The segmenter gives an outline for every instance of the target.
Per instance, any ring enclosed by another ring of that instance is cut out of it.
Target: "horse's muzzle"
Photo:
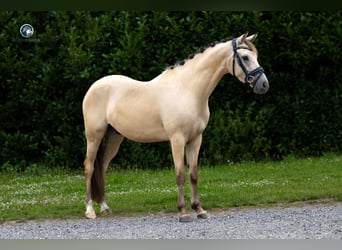
[[[256,82],[255,82],[253,90],[254,90],[254,93],[259,94],[264,94],[268,91],[269,87],[269,83],[267,78],[266,77],[264,73],[263,76],[262,74]]]

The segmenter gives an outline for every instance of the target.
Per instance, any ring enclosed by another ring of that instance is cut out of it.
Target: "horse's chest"
[[[207,125],[208,121],[209,116],[208,118],[208,116],[201,115],[203,116],[198,116],[193,119],[192,130],[197,131],[201,133],[203,132]]]
[[[176,93],[171,96],[172,92],[170,93],[162,101],[168,100],[167,105],[162,105],[160,111],[162,124],[167,134],[170,136],[174,134],[182,134],[189,139],[194,137],[202,133],[207,125],[209,117],[209,111],[208,106],[204,103],[200,103],[190,95],[181,95]]]
[[[188,132],[189,136],[195,136],[202,133],[206,127],[209,119],[209,112],[206,112],[206,110],[201,111],[203,112],[188,112],[186,115],[188,116],[183,117],[183,125]]]

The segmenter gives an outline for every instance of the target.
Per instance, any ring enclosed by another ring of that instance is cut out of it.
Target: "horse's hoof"
[[[107,208],[103,210],[102,209],[101,214],[107,215],[112,214],[112,212],[110,208]]]
[[[197,216],[198,219],[209,219],[209,216],[207,212],[201,212],[203,213],[199,213]]]
[[[185,214],[186,215],[181,215],[179,218],[179,222],[186,223],[187,222],[191,222],[192,220],[192,219],[189,215]]]
[[[85,215],[87,219],[95,219],[96,217],[96,213],[94,212],[88,212],[90,213],[86,213]]]

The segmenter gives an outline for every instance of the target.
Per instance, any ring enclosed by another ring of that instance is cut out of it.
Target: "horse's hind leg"
[[[92,219],[96,218],[96,215],[94,209],[93,209],[91,193],[92,191],[92,177],[94,173],[94,165],[98,150],[104,134],[106,130],[102,129],[104,130],[99,130],[96,132],[90,133],[86,131],[87,147],[86,157],[84,163],[84,169],[86,188],[85,200],[86,206],[86,210],[85,214],[87,218]]]
[[[103,159],[103,176],[105,176],[105,174],[108,168],[110,161],[115,157],[124,138],[123,136],[119,134],[110,126],[108,126],[104,141],[105,145],[105,149]],[[105,201],[105,196],[100,203],[101,211],[101,213],[111,213],[111,211]]]
[[[207,219],[208,217],[207,213],[201,206],[198,195],[197,188],[197,182],[198,178],[197,175],[198,157],[201,144],[202,140],[202,136],[200,133],[200,135],[191,141],[186,145],[186,156],[189,167],[189,172],[191,187],[191,206],[197,213],[197,217],[203,219]]]

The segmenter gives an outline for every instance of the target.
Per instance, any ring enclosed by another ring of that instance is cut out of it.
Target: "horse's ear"
[[[253,42],[256,38],[258,34],[259,33],[256,33],[250,36],[246,37],[246,41],[247,40],[251,42]]]
[[[246,32],[246,33],[237,38],[237,44],[242,44],[244,40],[244,38],[245,40],[248,35],[248,32]]]

